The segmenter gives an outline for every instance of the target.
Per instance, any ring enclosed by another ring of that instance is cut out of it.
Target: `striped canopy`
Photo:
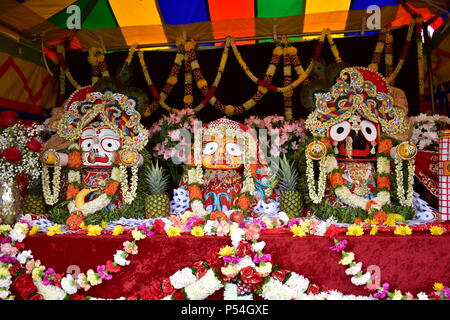
[[[237,38],[244,37],[273,36],[275,25],[277,34],[295,34],[313,32],[319,32],[324,28],[335,30],[360,30],[364,16],[368,16],[366,9],[373,4],[381,8],[381,27],[391,22],[393,27],[408,24],[411,20],[411,14],[396,0],[207,0],[22,0],[1,0],[0,5],[0,30],[18,37],[39,40],[43,38],[46,45],[54,45],[65,41],[72,50],[102,45],[108,48],[119,48],[129,46],[135,42],[142,44],[162,44],[173,43],[177,37],[184,36],[197,40],[222,39],[229,35]],[[439,7],[446,8],[446,0],[425,1],[421,0],[412,0],[407,2],[411,10],[420,13],[426,21]],[[81,29],[76,31],[67,29],[67,22],[73,11],[69,8],[73,5],[80,7]]]

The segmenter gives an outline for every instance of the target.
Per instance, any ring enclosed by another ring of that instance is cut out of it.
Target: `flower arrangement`
[[[340,240],[334,239],[334,245],[328,249],[334,252],[340,253],[342,258],[338,263],[348,268],[344,272],[351,277],[351,282],[357,286],[364,286],[364,290],[371,292],[371,296],[376,299],[401,300],[414,300],[414,297],[409,291],[404,294],[399,290],[389,291],[390,286],[387,282],[378,287],[373,286],[371,273],[368,270],[365,274],[362,270],[362,262],[355,262],[355,254],[352,252],[347,252],[344,250],[348,244],[348,240]],[[423,292],[418,293],[416,299],[419,300],[430,300],[434,299],[439,300],[450,299],[450,289],[441,283],[435,283],[433,287],[434,292],[427,294]]]
[[[450,124],[450,118],[445,116],[439,115],[430,116],[423,113],[417,116],[409,118],[413,125],[413,131],[411,141],[417,145],[418,149],[423,150],[438,151],[439,139],[439,131],[447,128]]]
[[[190,156],[191,145],[193,142],[194,134],[194,130],[200,123],[192,109],[184,109],[176,114],[173,113],[162,117],[159,121],[154,123],[149,130],[149,142],[148,147],[152,152],[154,156],[158,158],[169,166],[171,176],[177,185],[180,179],[180,174],[176,170],[177,166],[175,166],[172,160],[177,159],[179,163],[187,163]]]
[[[245,125],[259,132],[259,137],[260,145],[267,146],[267,156],[275,156],[282,155],[291,156],[299,149],[299,142],[303,140],[306,134],[305,128],[303,120],[288,120],[283,116],[273,115],[275,116],[251,116],[244,121]],[[267,130],[267,136],[261,134],[260,129]],[[274,137],[276,138],[269,141],[268,137]]]
[[[26,173],[32,181],[40,177],[40,170],[39,153],[41,149],[41,144],[40,137],[41,127],[37,125],[27,126],[17,121],[17,113],[10,111],[3,111],[0,115],[0,182],[4,184],[12,185],[16,178],[21,174]]]

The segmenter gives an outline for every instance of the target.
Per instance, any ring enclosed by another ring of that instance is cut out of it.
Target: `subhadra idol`
[[[393,213],[394,204],[403,209],[396,213],[405,213],[412,205],[413,193],[414,159],[417,151],[416,146],[409,142],[403,140],[409,129],[409,123],[404,106],[397,106],[391,95],[392,88],[382,76],[376,72],[362,67],[350,67],[342,70],[330,92],[315,94],[315,109],[309,116],[305,125],[315,138],[306,148],[306,174],[308,182],[308,195],[312,202],[312,207],[320,211],[315,213],[324,218],[332,216],[343,222],[352,223],[355,218],[371,218],[383,209]],[[336,208],[336,210],[330,210],[330,206]],[[318,162],[314,167],[314,161]]]
[[[189,196],[191,210],[197,214],[203,216],[210,213],[217,218],[234,209],[240,210],[246,214],[258,215],[264,212],[259,208],[264,206],[266,211],[273,206],[278,208],[277,195],[274,189],[276,182],[276,177],[267,165],[263,163],[258,155],[258,144],[255,137],[247,126],[225,118],[221,118],[203,126],[197,130],[193,147],[193,163],[188,169],[181,182],[181,186],[187,188]]]
[[[57,134],[61,137],[72,142],[66,152],[57,152],[53,150],[48,150],[41,156],[44,164],[43,175],[44,194],[47,204],[54,205],[59,201],[61,168],[67,166],[67,179],[65,189],[65,197],[70,215],[66,222],[67,226],[71,229],[77,229],[86,216],[102,210],[113,210],[125,204],[129,204],[135,199],[138,180],[138,169],[143,163],[143,156],[139,153],[144,147],[148,140],[148,132],[140,123],[141,116],[136,110],[136,100],[107,89],[102,92],[93,92],[93,87],[89,86],[77,90],[64,104],[64,115],[60,121]],[[49,178],[50,167],[54,167],[53,178]],[[128,174],[131,170],[131,183],[129,183]]]

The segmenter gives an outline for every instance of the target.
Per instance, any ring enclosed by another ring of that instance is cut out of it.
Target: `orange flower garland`
[[[210,216],[210,220],[223,220],[227,221],[228,219],[228,218],[224,212],[220,211],[213,211]]]
[[[390,179],[386,176],[378,176],[376,180],[378,189],[385,188],[389,190],[391,189],[391,183]]]
[[[66,196],[66,200],[69,200],[74,199],[80,190],[80,189],[73,185],[74,184],[69,184],[67,188]]]
[[[392,141],[391,139],[384,139],[380,141],[379,140],[378,147],[378,153],[387,154],[389,154],[392,147],[393,146]]]
[[[81,154],[79,151],[75,151],[68,154],[68,167],[77,169],[81,168],[82,164],[82,159]]]
[[[189,195],[191,201],[195,199],[203,199],[202,192],[199,186],[200,185],[194,184],[190,185],[189,185],[187,189],[188,189]]]
[[[115,195],[119,187],[119,183],[116,181],[110,181],[106,187],[103,192],[108,195],[111,196]]]
[[[328,175],[328,178],[330,182],[332,188],[336,188],[337,187],[345,184],[345,182],[340,172],[333,172]]]

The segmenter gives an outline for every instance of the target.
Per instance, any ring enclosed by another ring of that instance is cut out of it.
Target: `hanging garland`
[[[400,57],[395,69],[393,67],[393,55],[392,57],[393,38],[390,32],[391,28],[389,27],[383,28],[378,37],[377,43],[374,52],[371,62],[368,67],[370,70],[378,71],[379,65],[383,51],[385,51],[385,58],[386,72],[385,77],[389,84],[393,85],[396,78],[401,70],[408,55],[412,37],[413,32],[417,23],[414,19],[409,25],[407,34],[402,50]]]
[[[282,39],[283,47],[284,45],[283,52],[283,85],[288,87],[292,81],[292,75],[291,68],[292,70],[291,60],[291,56],[287,53],[291,50],[291,46],[289,42],[289,38],[284,36]],[[293,95],[293,91],[288,91],[283,93],[284,113],[286,120],[292,120],[292,111],[293,101],[292,97]]]
[[[221,102],[213,95],[210,97],[209,102],[217,110],[224,113],[229,116],[245,113],[244,112],[249,110],[257,104],[268,91],[267,86],[270,86],[272,79],[281,56],[282,52],[281,44],[277,44],[273,51],[272,56],[262,83],[260,83],[255,94],[248,100],[242,104],[238,106],[229,105],[225,105]],[[199,67],[197,72],[193,72],[197,82],[198,83],[207,83]],[[194,70],[194,64],[193,67]]]

